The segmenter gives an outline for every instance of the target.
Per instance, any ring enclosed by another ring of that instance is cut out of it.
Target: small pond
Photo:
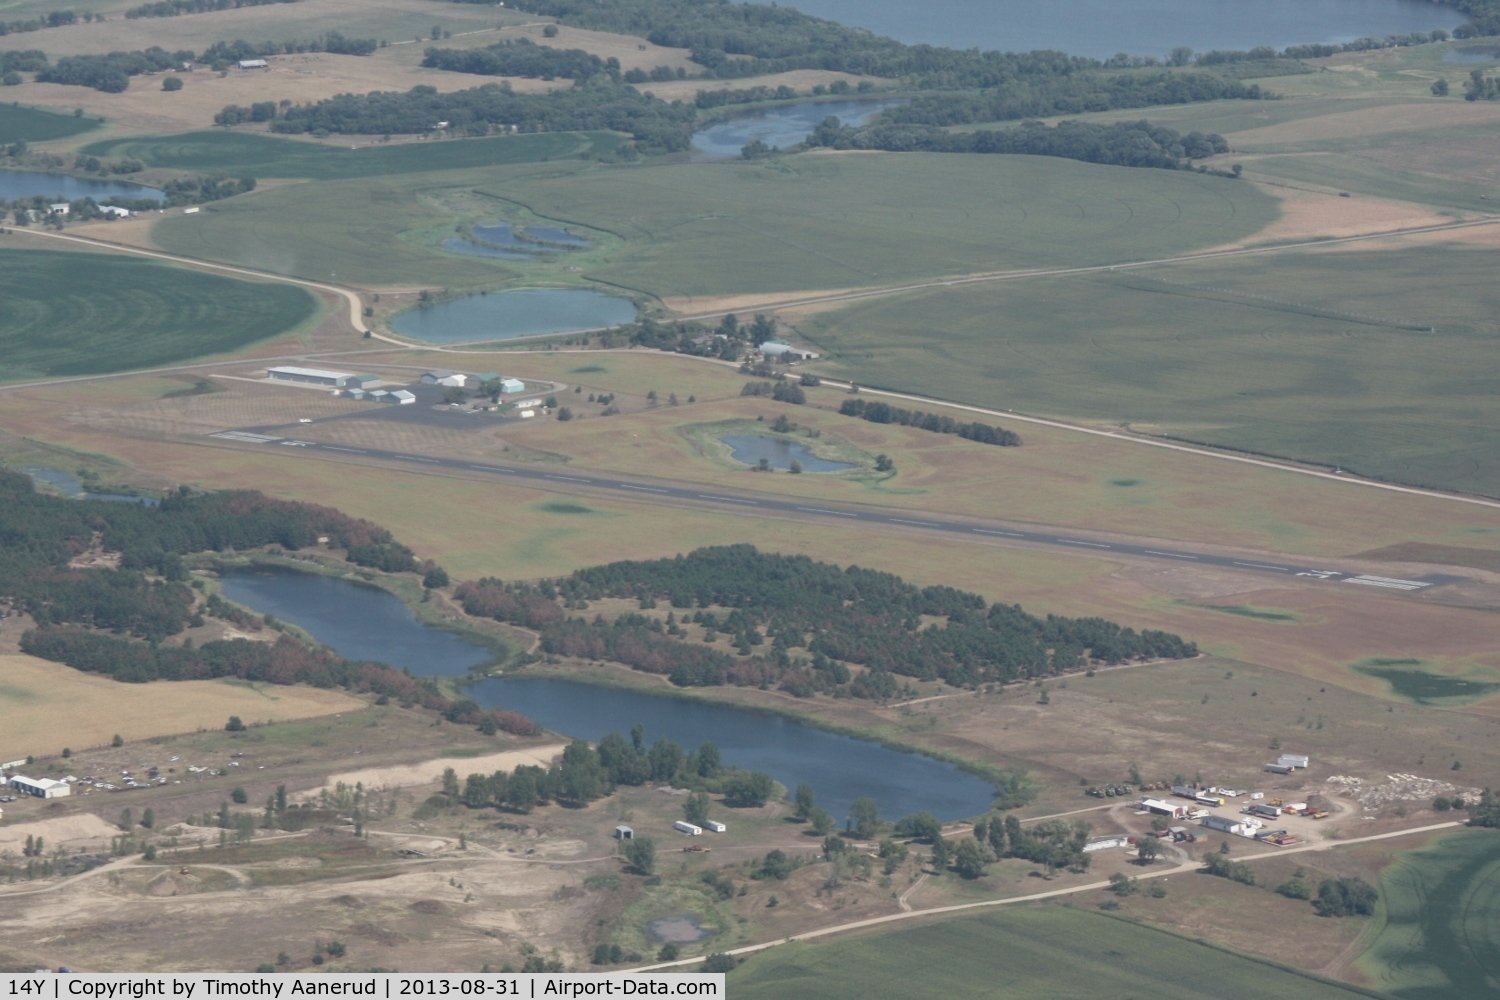
[[[657,941],[679,944],[690,944],[702,941],[718,932],[701,927],[696,916],[689,914],[682,914],[663,917],[648,922],[647,927],[648,933]]]
[[[49,484],[70,498],[135,503],[145,506],[155,506],[159,501],[154,498],[124,494],[94,493],[86,491],[81,482],[74,474],[61,470],[32,466],[25,466],[20,469],[34,480]]]
[[[1469,47],[1451,49],[1444,54],[1443,61],[1450,63],[1489,63],[1495,61],[1500,55],[1500,49],[1493,46]]]
[[[274,567],[257,567],[224,572],[221,583],[224,595],[230,600],[299,627],[349,660],[375,660],[422,675],[463,676],[473,667],[494,661],[492,652],[453,633],[423,626],[408,605],[382,589],[356,582]]]
[[[820,804],[842,823],[853,799],[875,797],[884,817],[895,818],[926,809],[945,821],[984,813],[993,799],[989,783],[935,758],[891,750],[871,742],[823,731],[786,717],[693,700],[659,696],[548,677],[488,678],[466,688],[485,707],[501,707],[525,714],[554,732],[595,740],[612,731],[627,732],[636,722],[646,726],[648,741],[664,736],[692,750],[705,741],[715,742],[728,764],[766,771],[790,789],[806,782],[816,790]],[[422,625],[405,605],[385,591],[346,580],[272,568],[229,570],[222,579],[224,596],[262,614],[268,613],[300,627],[347,658],[377,660],[418,675],[460,676],[491,658],[488,651],[457,636]]]
[[[811,473],[837,472],[856,467],[851,463],[834,462],[817,457],[805,446],[784,440],[756,435],[731,435],[720,439],[732,449],[734,459],[750,466],[758,466],[764,458],[773,469],[789,470],[792,461],[799,461],[804,472]]]
[[[437,343],[479,342],[610,327],[632,322],[637,316],[636,305],[627,299],[587,289],[515,289],[483,295],[473,295],[407,311],[395,317],[391,325],[396,333],[413,339]]]
[[[880,112],[901,102],[888,100],[848,100],[829,102],[811,102],[789,105],[713,123],[697,131],[692,138],[695,159],[706,160],[739,157],[744,146],[758,138],[768,146],[789,147],[803,141],[826,117],[835,116],[845,125],[864,125]]]
[[[165,194],[157,189],[133,183],[113,181],[101,181],[40,172],[0,169],[0,198],[11,200],[39,195],[52,199],[71,201],[91,197],[100,204],[114,197],[161,202],[165,200]]]
[[[473,240],[455,236],[443,240],[442,247],[456,252],[507,259],[528,260],[548,259],[573,250],[590,246],[592,242],[561,229],[541,226],[525,226],[518,235],[510,223],[497,223],[476,225],[472,227]]]

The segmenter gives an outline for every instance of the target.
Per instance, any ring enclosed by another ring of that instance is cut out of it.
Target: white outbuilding
[[[679,820],[674,823],[674,829],[691,836],[700,836],[703,832],[703,828],[683,820]]]
[[[50,779],[33,779],[19,775],[14,775],[8,779],[8,785],[22,793],[41,798],[56,798],[70,795],[71,789],[67,782]]]
[[[420,382],[425,385],[433,385],[462,388],[466,386],[469,378],[465,374],[443,370],[435,370],[424,373],[420,378]]]

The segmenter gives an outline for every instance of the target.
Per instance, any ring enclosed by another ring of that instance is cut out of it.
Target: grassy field
[[[117,732],[129,740],[202,729],[222,729],[229,715],[238,715],[247,721],[273,719],[284,720],[326,715],[363,707],[363,703],[337,691],[222,681],[191,681],[133,685],[20,654],[0,655],[0,754],[8,760],[29,756],[56,755],[66,746],[76,750],[107,744]],[[14,632],[17,626],[8,623],[5,631]]]
[[[1321,251],[1156,268],[1146,271],[949,289],[863,303],[810,317],[798,325],[829,357],[822,370],[868,384],[986,405],[1132,426],[1187,439],[1309,461],[1396,481],[1500,495],[1500,444],[1484,430],[1499,416],[1489,361],[1500,297],[1486,279],[1500,258],[1494,251],[1434,246],[1378,251]]]
[[[1356,964],[1376,988],[1406,1000],[1446,1000],[1453,997],[1500,998],[1500,836],[1491,830],[1472,830],[1447,836],[1427,848],[1402,854],[1385,870],[1381,886],[1385,912],[1383,925]]]
[[[616,133],[543,133],[449,141],[351,147],[278,138],[258,133],[218,131],[149,138],[100,140],[82,150],[92,156],[139,159],[150,167],[190,171],[226,172],[236,176],[247,174],[260,178],[299,178],[315,180],[336,180],[472,168],[570,158],[585,152],[608,152],[625,139]]]
[[[0,104],[0,143],[11,143],[21,140],[28,142],[41,142],[68,137],[86,132],[98,126],[98,122],[90,118],[61,115],[13,104]]]
[[[1010,910],[822,945],[789,945],[753,958],[728,978],[735,997],[753,1000],[815,996],[864,1000],[926,996],[1004,1000],[1125,1000],[1129,998],[1218,998],[1242,993],[1309,1000],[1369,995],[1360,991],[1121,920],[1078,909],[1047,907]]]
[[[533,177],[492,192],[522,202],[541,214],[567,218],[621,235],[627,242],[621,259],[594,270],[590,276],[665,297],[847,287],[965,272],[1108,262],[1178,252],[1242,238],[1274,219],[1274,201],[1252,188],[1215,178],[1158,170],[1106,167],[1050,158],[915,154],[816,155],[792,156],[768,165],[693,164],[582,172],[576,177]]]
[[[450,234],[462,218],[431,203],[437,193],[474,189],[493,200],[499,213],[508,201],[544,218],[615,234],[624,244],[570,258],[589,278],[661,296],[740,293],[850,287],[973,271],[1123,260],[1190,250],[1246,237],[1276,217],[1275,200],[1251,187],[1219,178],[1170,171],[1104,167],[1057,159],[914,154],[803,155],[765,166],[724,163],[605,167],[577,162],[522,165],[287,187],[215,206],[196,216],[163,219],[152,236],[164,249],[296,274],[378,284],[439,283],[450,287],[508,280],[517,269],[432,250],[436,234]]]
[[[163,364],[230,351],[287,331],[317,314],[319,302],[305,290],[289,285],[253,283],[118,256],[26,250],[0,250],[0,345],[3,349],[0,378],[9,379],[94,374]]]

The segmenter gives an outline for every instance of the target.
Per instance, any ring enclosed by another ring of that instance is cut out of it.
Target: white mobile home
[[[691,836],[698,836],[703,833],[703,829],[696,825],[685,821],[679,820],[674,823],[674,829]]]
[[[727,832],[727,827],[724,823],[712,820],[705,820],[704,827],[709,831],[722,834]]]

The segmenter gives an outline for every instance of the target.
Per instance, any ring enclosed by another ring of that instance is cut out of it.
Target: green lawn
[[[31,142],[41,142],[73,136],[98,127],[99,121],[92,118],[58,114],[13,104],[0,104],[0,143],[10,143],[20,140]]]
[[[1445,837],[1426,849],[1403,853],[1384,873],[1381,886],[1385,912],[1384,924],[1357,963],[1375,987],[1404,1000],[1477,1000],[1500,997],[1500,835],[1492,830],[1468,830]]]
[[[349,179],[532,162],[575,157],[585,151],[603,152],[615,148],[625,137],[614,133],[543,133],[447,141],[368,146],[355,148],[279,138],[257,133],[211,131],[150,138],[101,140],[85,147],[84,152],[94,156],[136,158],[151,167],[198,171],[211,171],[262,178]]]
[[[1203,945],[1137,924],[1081,909],[1049,906],[1011,909],[822,945],[793,944],[754,957],[728,977],[728,992],[738,1000],[802,1000],[813,997],[829,1000],[907,1000],[918,997],[954,1000],[1180,1000],[1192,998],[1273,997],[1279,1000],[1333,1000],[1371,995],[1332,982]]]
[[[1500,335],[1500,291],[1491,279],[1500,260],[1495,251],[1432,247],[1394,251],[1295,252],[1118,273],[981,285],[868,301],[809,318],[800,327],[829,357],[819,370],[867,384],[1024,412],[1124,423],[1186,439],[1316,462],[1393,480],[1500,495],[1500,441],[1490,430],[1500,419],[1493,357]]]
[[[0,250],[0,380],[106,373],[169,364],[193,357],[223,353],[284,332],[312,317],[320,309],[316,297],[296,286],[242,281],[120,256],[28,250]]]

